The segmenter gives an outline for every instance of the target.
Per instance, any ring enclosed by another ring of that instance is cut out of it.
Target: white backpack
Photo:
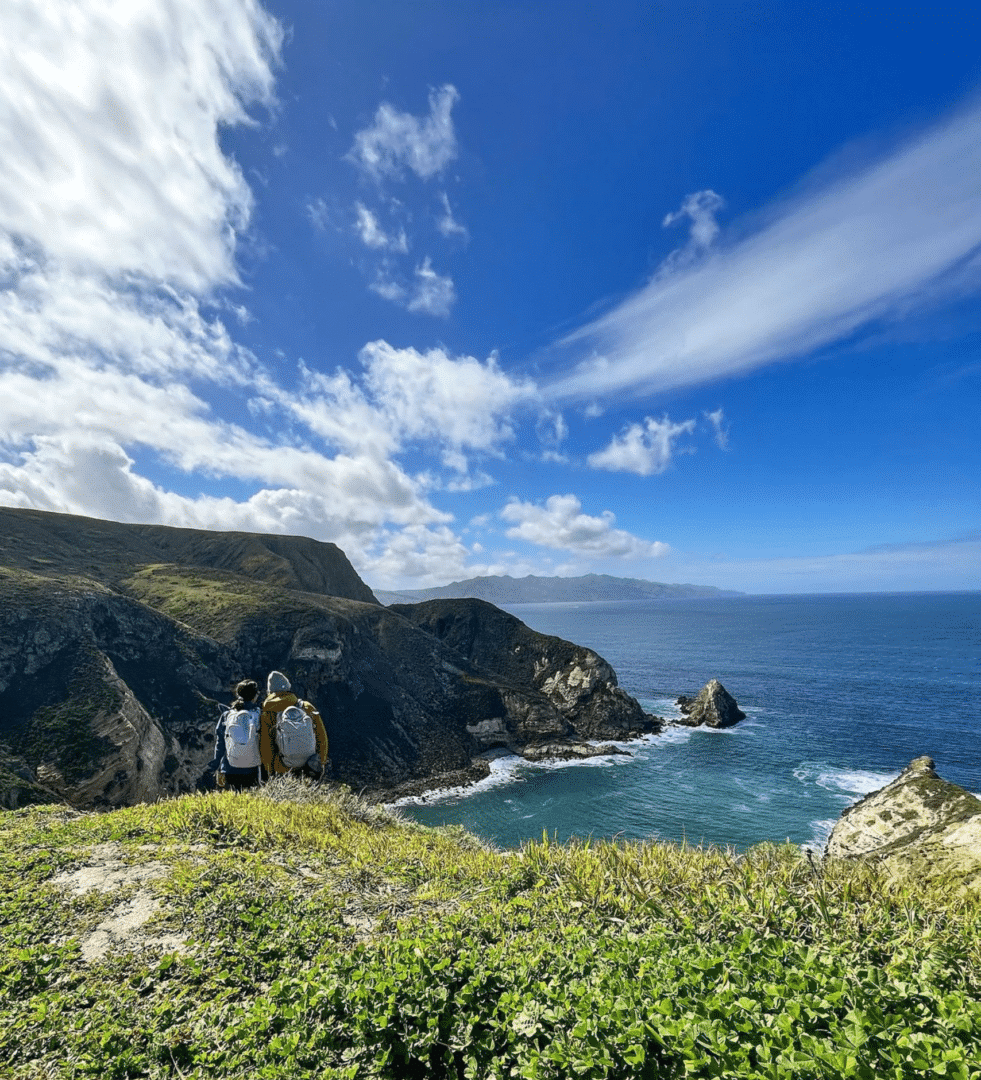
[[[229,766],[244,769],[255,768],[260,764],[259,741],[259,709],[230,709],[224,714],[225,726],[224,738],[226,758]]]
[[[295,705],[290,705],[278,715],[275,726],[276,743],[283,763],[292,769],[304,766],[309,758],[317,752],[317,742],[312,718],[305,710]]]

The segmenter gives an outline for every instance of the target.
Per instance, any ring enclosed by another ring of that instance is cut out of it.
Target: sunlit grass
[[[896,882],[859,863],[815,864],[790,845],[762,845],[745,854],[665,843],[529,843],[517,852],[500,852],[459,830],[429,830],[352,794],[283,779],[257,792],[196,795],[89,816],[60,808],[33,808],[0,816],[0,1055],[15,1080],[37,1077],[491,1077],[907,1077],[921,1074],[981,1078],[981,905],[976,897],[948,895],[942,883]],[[157,865],[161,873],[145,885],[160,902],[146,934],[170,933],[183,941],[180,950],[120,948],[94,963],[81,961],[80,942],[113,907],[105,896],[73,897],[51,879],[91,862],[94,849],[124,865]]]

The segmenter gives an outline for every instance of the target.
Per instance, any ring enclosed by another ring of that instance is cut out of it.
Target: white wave
[[[810,823],[813,831],[811,842],[801,845],[802,848],[807,848],[818,853],[823,853],[831,833],[838,819],[826,819],[822,820],[815,820]]]
[[[519,768],[528,764],[524,759],[517,755],[502,751],[485,755],[488,761],[490,771],[487,776],[472,784],[433,789],[419,795],[406,796],[386,805],[395,806],[429,805],[463,798],[515,782],[518,778],[516,774]]]
[[[533,773],[550,771],[571,767],[611,767],[625,765],[632,761],[639,744],[661,736],[644,736],[630,741],[584,740],[584,744],[596,747],[611,746],[628,752],[621,754],[612,754],[583,758],[557,759],[538,762],[532,762],[504,750],[490,751],[480,756],[488,760],[490,771],[486,777],[472,784],[432,789],[418,795],[406,796],[387,805],[395,807],[401,806],[428,805],[461,799],[493,789],[521,781]]]
[[[794,775],[800,782],[814,784],[840,797],[845,797],[849,802],[854,801],[854,796],[864,796],[881,788],[892,782],[898,774],[893,772],[839,768],[823,763],[809,763],[805,762],[794,770]]]

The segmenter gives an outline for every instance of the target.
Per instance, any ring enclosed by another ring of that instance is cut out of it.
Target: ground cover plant
[[[0,1059],[11,1078],[233,1077],[760,1077],[981,1077],[981,907],[977,899],[910,882],[888,882],[869,866],[817,866],[793,847],[764,845],[744,855],[660,843],[528,844],[519,852],[498,852],[459,830],[432,830],[408,823],[343,791],[327,792],[286,781],[254,793],[197,795],[88,816],[60,807],[34,807],[0,815]]]

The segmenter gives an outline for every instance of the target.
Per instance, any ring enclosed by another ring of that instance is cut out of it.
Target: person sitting
[[[321,716],[311,702],[299,699],[292,691],[289,679],[280,671],[271,671],[267,680],[267,695],[262,706],[259,729],[259,751],[263,768],[267,777],[287,773],[319,779],[323,775],[328,753],[327,735]]]
[[[256,786],[259,782],[259,754],[258,739],[259,717],[259,685],[253,680],[241,680],[234,688],[236,697],[229,709],[223,711],[216,726],[214,757],[208,769],[215,773],[217,785],[220,789],[240,790]]]

